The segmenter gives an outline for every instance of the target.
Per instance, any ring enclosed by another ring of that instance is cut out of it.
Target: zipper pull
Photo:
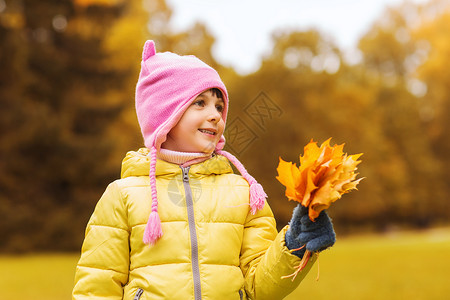
[[[143,293],[143,289],[141,288],[140,287],[137,291],[133,300],[139,300],[141,297]]]
[[[183,176],[183,181],[185,182],[189,182],[189,175],[188,175],[190,167],[185,167],[187,168],[181,167],[182,168]]]

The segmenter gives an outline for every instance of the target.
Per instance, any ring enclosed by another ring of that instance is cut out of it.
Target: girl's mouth
[[[211,135],[216,135],[216,132],[211,131],[206,129],[198,129],[200,132],[205,133]]]

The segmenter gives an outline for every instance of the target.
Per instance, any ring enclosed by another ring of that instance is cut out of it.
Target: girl
[[[110,184],[99,201],[87,227],[80,260],[77,266],[73,299],[122,299],[126,300],[151,299],[225,299],[281,299],[296,288],[313,263],[313,259],[294,281],[281,277],[293,273],[306,249],[317,252],[333,245],[335,237],[331,222],[324,211],[314,223],[309,221],[307,209],[296,207],[290,225],[277,233],[273,214],[265,201],[266,195],[262,188],[235,157],[223,150],[225,140],[223,136],[228,108],[228,93],[216,71],[193,56],[179,56],[170,52],[156,53],[153,41],[147,41],[144,47],[139,78],[136,89],[136,111],[146,147],[136,152],[129,152],[123,161],[121,179]],[[239,170],[241,176],[233,174],[230,162]]]

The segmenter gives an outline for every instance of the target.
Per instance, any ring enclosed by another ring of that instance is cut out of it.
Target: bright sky
[[[367,31],[376,19],[380,17],[386,6],[397,6],[405,0],[270,0],[228,0],[224,1],[208,0],[166,0],[167,4],[172,8],[173,12],[171,24],[174,31],[181,31],[187,29],[197,21],[205,23],[216,40],[213,50],[214,57],[222,64],[232,66],[241,74],[249,73],[258,69],[262,55],[270,53],[271,43],[271,33],[277,30],[289,29],[304,30],[315,28],[333,39],[340,49],[346,52],[350,52],[355,49],[358,41]],[[415,3],[423,3],[427,0],[409,0]]]

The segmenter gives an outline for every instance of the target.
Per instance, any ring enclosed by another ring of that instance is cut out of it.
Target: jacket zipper
[[[201,300],[201,285],[199,268],[198,247],[198,243],[196,231],[195,220],[192,191],[189,182],[189,171],[190,167],[181,167],[183,175],[183,185],[185,190],[186,200],[186,204],[188,216],[188,221],[190,234],[191,246],[191,261],[193,275],[194,289],[194,300]]]
[[[139,300],[141,297],[143,293],[143,289],[141,288],[139,288],[136,293],[134,298],[132,299],[135,300]]]

